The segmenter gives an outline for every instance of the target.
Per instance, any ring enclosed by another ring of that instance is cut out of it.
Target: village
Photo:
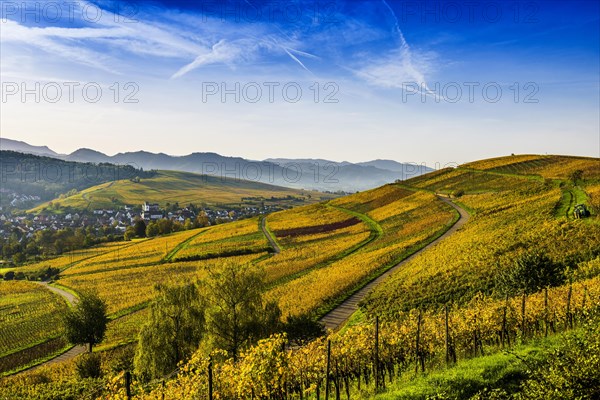
[[[183,225],[187,222],[195,227],[200,227],[225,223],[281,210],[282,208],[276,205],[229,207],[222,209],[198,207],[191,205],[182,208],[177,204],[162,207],[155,203],[146,202],[141,205],[127,205],[119,207],[99,209],[70,211],[62,213],[16,214],[0,209],[0,238],[6,239],[17,231],[23,236],[28,238],[34,235],[36,231],[48,230],[53,231],[82,228],[95,231],[100,230],[106,234],[123,235],[129,226],[134,226],[136,222],[142,220],[146,223],[154,222],[164,219]]]

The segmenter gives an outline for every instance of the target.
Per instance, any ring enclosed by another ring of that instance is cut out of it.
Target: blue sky
[[[67,152],[86,146],[111,154],[139,149],[180,155],[196,151],[209,151],[255,159],[271,157],[308,157],[355,161],[381,158],[440,165],[514,153],[555,153],[600,156],[600,26],[598,1],[507,1],[277,1],[235,0],[128,2],[98,1],[2,1],[0,28],[2,93],[0,135]]]

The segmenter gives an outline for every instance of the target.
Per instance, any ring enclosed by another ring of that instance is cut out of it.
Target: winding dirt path
[[[272,235],[271,234],[267,229],[266,226],[266,216],[264,216],[261,221],[261,229],[264,235],[265,235],[273,249],[276,256],[278,254],[282,251]]]
[[[28,371],[32,371],[41,367],[69,360],[87,351],[86,346],[75,346],[67,351],[49,360],[37,365],[19,372],[15,375]],[[70,305],[74,305],[78,300],[76,296],[62,289],[55,287],[51,286],[46,282],[37,282],[41,285],[45,287],[49,290],[63,297]]]
[[[40,284],[48,289],[66,299],[67,301],[70,305],[74,305],[77,301],[77,297],[71,293],[59,288],[51,286],[46,282],[39,282],[39,284]]]
[[[379,284],[393,273],[422,252],[434,246],[449,236],[453,234],[465,224],[469,218],[469,214],[463,209],[447,198],[438,196],[438,198],[451,206],[459,212],[459,218],[454,225],[438,238],[391,268],[387,271],[366,285],[347,299],[344,302],[324,316],[319,322],[324,323],[325,329],[338,330],[358,308],[358,303]]]

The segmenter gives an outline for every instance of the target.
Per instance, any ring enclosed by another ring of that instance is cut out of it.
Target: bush
[[[101,356],[97,353],[85,353],[78,357],[75,363],[76,370],[79,377],[84,379],[87,378],[98,378],[102,375],[101,366]]]
[[[111,355],[106,362],[108,369],[117,374],[123,371],[132,371],[134,366],[135,349],[135,345],[131,344],[119,348],[112,351]]]
[[[458,189],[452,192],[452,197],[458,198],[462,197],[465,193],[463,189]]]
[[[305,344],[312,340],[325,335],[325,329],[323,325],[308,315],[293,316],[289,315],[284,329],[290,341],[299,344]]]
[[[566,265],[554,261],[544,254],[539,252],[534,252],[530,253],[526,253],[518,258],[512,266],[505,267],[497,274],[496,285],[501,292],[513,295],[522,293],[529,294],[534,293],[548,287],[558,286],[564,283],[566,279],[565,273]]]

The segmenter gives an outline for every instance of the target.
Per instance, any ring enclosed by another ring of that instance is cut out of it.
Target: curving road
[[[261,229],[264,235],[265,235],[273,249],[275,255],[280,253],[281,251],[280,247],[278,245],[273,237],[266,228],[266,216],[264,216],[261,221]]]
[[[65,298],[70,305],[74,305],[77,301],[77,297],[71,293],[68,292],[62,289],[55,287],[49,285],[48,282],[37,282],[48,289],[53,292]]]
[[[447,198],[438,196],[438,198],[451,206],[459,212],[459,218],[454,225],[438,238],[391,268],[380,276],[366,285],[347,299],[344,302],[324,316],[320,321],[324,325],[326,329],[337,330],[343,325],[354,312],[358,310],[358,305],[361,300],[379,284],[397,270],[425,250],[432,247],[454,233],[464,225],[469,220],[469,214],[463,209]]]
[[[74,358],[79,355],[87,351],[86,346],[75,346],[67,351],[51,359],[40,364],[36,365],[24,370],[17,373],[18,374],[28,371],[32,371],[43,366],[54,364]],[[62,289],[55,287],[51,286],[46,282],[37,282],[48,289],[53,292],[63,297],[70,305],[74,305],[78,300],[76,296]]]

